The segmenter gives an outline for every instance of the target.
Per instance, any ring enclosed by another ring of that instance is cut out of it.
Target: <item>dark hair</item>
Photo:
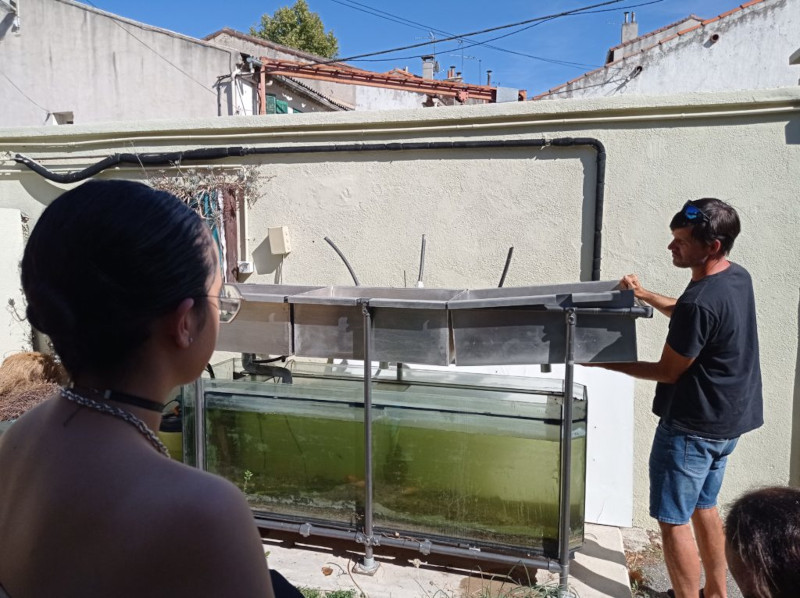
[[[709,246],[715,240],[720,240],[722,255],[727,255],[733,247],[735,239],[739,235],[741,228],[738,214],[732,206],[716,198],[702,198],[690,202],[707,216],[708,220],[690,221],[684,216],[683,209],[674,215],[670,223],[671,230],[692,226],[692,237]]]
[[[28,302],[27,314],[32,326],[49,336],[66,369],[73,375],[82,371],[103,371],[120,367],[149,337],[153,320],[175,308],[185,298],[206,296],[215,261],[206,225],[200,217],[175,196],[132,181],[90,181],[61,195],[45,209],[30,235],[22,261],[22,285]]]
[[[749,492],[735,501],[726,518],[726,537],[729,549],[738,557],[749,578],[751,593],[747,595],[756,598],[785,598],[796,597],[800,588],[800,489],[785,487],[771,487]]]

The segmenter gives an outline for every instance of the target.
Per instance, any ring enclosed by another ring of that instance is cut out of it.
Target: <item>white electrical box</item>
[[[268,228],[268,237],[270,250],[273,255],[279,255],[291,253],[291,245],[288,226],[281,226],[277,227]]]

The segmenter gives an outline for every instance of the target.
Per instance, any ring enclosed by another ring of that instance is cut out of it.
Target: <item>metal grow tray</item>
[[[469,290],[448,303],[451,319],[456,365],[525,364],[545,364],[562,362],[566,347],[564,311],[572,307],[581,310],[575,332],[575,361],[582,362],[636,361],[637,357],[635,317],[649,315],[652,311],[635,305],[633,291],[618,289],[618,281],[596,281],[573,284]],[[627,313],[630,317],[607,317],[611,314]]]
[[[379,361],[408,362],[435,365],[448,365],[452,360],[447,310],[447,301],[463,294],[464,290],[405,288],[348,287],[326,287],[287,297],[294,310],[294,341],[296,354],[309,357],[364,359],[363,331],[364,321],[362,310],[367,305],[372,313],[373,358]]]
[[[291,319],[291,306],[286,302],[287,296],[319,288],[319,286],[302,286],[259,284],[235,284],[243,299],[239,313],[233,321],[220,327],[216,350],[279,355],[290,355],[294,353]]]

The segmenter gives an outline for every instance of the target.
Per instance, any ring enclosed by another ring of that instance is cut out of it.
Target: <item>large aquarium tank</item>
[[[428,369],[387,367],[373,367],[372,402],[372,515],[376,533],[514,553],[557,556],[559,527],[561,431],[563,394],[563,380],[468,373],[455,368]],[[236,359],[214,366],[216,378],[203,380],[205,410],[205,468],[230,480],[244,491],[257,518],[313,524],[357,531],[364,523],[366,503],[363,367],[294,360],[286,364],[292,380],[243,374]],[[587,405],[585,388],[575,383],[572,394],[573,418],[570,506],[570,549],[583,544]],[[194,387],[184,388],[184,445],[187,462],[194,461]]]

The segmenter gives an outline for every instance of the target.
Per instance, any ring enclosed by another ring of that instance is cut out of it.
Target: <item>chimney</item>
[[[635,12],[625,12],[624,22],[622,26],[621,43],[625,43],[638,37],[638,24],[635,19]],[[630,20],[628,19],[630,14]]]
[[[487,80],[486,84],[487,86],[491,86],[491,82],[492,70],[487,70],[486,72],[487,76]]]
[[[456,67],[451,65],[448,70],[447,75],[447,79],[453,79],[455,76],[455,69]]]
[[[435,57],[432,55],[426,55],[422,57],[422,73],[423,79],[434,79],[434,61]]]

